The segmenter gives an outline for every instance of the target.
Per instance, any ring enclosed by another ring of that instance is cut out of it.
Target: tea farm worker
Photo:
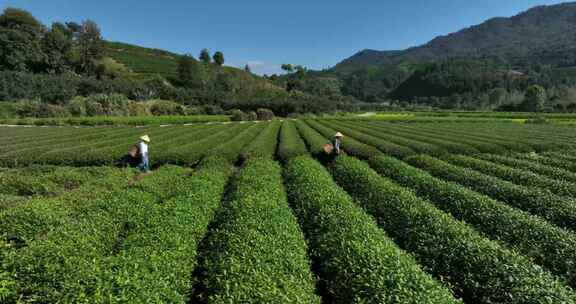
[[[334,135],[333,143],[334,153],[338,155],[340,154],[340,150],[341,142],[342,138],[344,137],[342,133],[338,132]]]
[[[141,171],[145,172],[149,172],[149,150],[148,145],[150,142],[150,138],[148,135],[144,135],[140,137],[140,141],[138,145],[138,147],[139,153],[141,157],[141,161],[138,167]]]

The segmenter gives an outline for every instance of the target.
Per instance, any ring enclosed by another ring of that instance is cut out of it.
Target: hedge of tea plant
[[[266,128],[252,141],[245,146],[240,154],[242,159],[257,158],[273,158],[275,154],[278,143],[278,136],[281,125],[281,121],[275,120],[267,124]]]
[[[498,164],[471,157],[459,155],[447,155],[449,156],[442,157],[442,159],[452,164],[463,167],[470,168],[485,174],[497,177],[515,184],[533,188],[539,188],[543,190],[548,190],[558,195],[576,197],[576,183],[552,179],[524,170]]]
[[[161,204],[154,204],[145,217],[133,227],[131,231],[118,247],[117,253],[102,260],[98,273],[93,274],[98,278],[94,286],[90,286],[88,297],[92,303],[126,302],[131,303],[187,303],[194,283],[191,275],[197,264],[198,245],[205,235],[217,209],[221,206],[221,202],[228,179],[232,172],[231,166],[226,160],[211,157],[201,161],[193,175],[182,180],[178,188],[171,197],[163,199]]]
[[[301,155],[309,154],[305,143],[300,136],[298,131],[295,126],[294,122],[290,120],[285,120],[282,125],[280,132],[279,142],[277,155],[281,160],[285,162],[292,158]]]
[[[267,124],[268,123],[258,123],[254,124],[251,124],[249,128],[245,129],[234,137],[228,141],[224,141],[220,144],[212,149],[208,150],[205,154],[207,156],[217,156],[225,159],[233,163],[237,161],[240,154],[245,146],[250,143],[263,131]]]
[[[344,137],[342,141],[342,148],[346,153],[363,158],[369,158],[373,156],[382,153],[374,147],[360,142],[344,133]],[[306,122],[308,125],[327,138],[331,140],[338,131],[325,125],[318,123],[317,121],[307,120]]]
[[[409,139],[405,137],[396,135],[390,133],[386,134],[382,132],[369,127],[363,124],[354,123],[342,121],[330,121],[331,125],[336,126],[344,126],[371,136],[403,146],[408,147],[418,153],[421,153],[433,155],[439,155],[447,153],[446,149],[441,146],[429,143],[425,143],[417,140]]]
[[[327,303],[459,303],[446,288],[426,274],[411,256],[397,247],[377,225],[374,219],[353,203],[349,195],[335,184],[327,170],[318,162],[305,156],[292,159],[287,165],[285,175],[288,194],[308,239],[311,251],[322,286],[321,293]]]
[[[576,241],[576,234],[553,225],[542,219],[473,191],[458,184],[441,180],[420,169],[416,168],[396,159],[385,156],[380,156],[373,159],[369,162],[374,170],[403,186],[414,190],[417,195],[428,200],[440,209],[469,224],[492,239],[505,243],[508,247],[533,259],[536,263],[545,267],[559,276],[565,278],[569,285],[576,286]]]
[[[307,147],[311,154],[315,156],[320,155],[324,153],[323,147],[330,142],[329,138],[322,135],[301,120],[296,120],[295,125],[300,135],[306,143]]]
[[[196,297],[208,303],[320,303],[319,299],[315,294],[315,281],[310,269],[310,264],[307,255],[307,247],[297,221],[288,204],[282,180],[282,171],[280,166],[271,159],[250,159],[233,179],[230,194],[217,218],[218,225],[208,238],[208,245],[201,263],[202,275],[202,291],[196,289]]]
[[[163,150],[165,139],[181,138],[183,133],[195,133],[207,127],[205,126],[196,126],[198,127],[178,128],[153,128],[149,129],[131,128],[129,133],[113,138],[105,137],[100,140],[78,144],[72,144],[68,143],[63,145],[49,146],[49,151],[38,156],[36,161],[40,163],[76,165],[113,165],[119,163],[122,157],[127,154],[130,147],[135,145],[142,134],[149,134],[153,141],[151,148],[152,152]]]
[[[471,140],[462,140],[453,136],[440,136],[433,134],[427,134],[421,131],[409,129],[409,126],[400,126],[396,124],[392,125],[385,125],[369,123],[365,126],[384,133],[387,135],[389,134],[425,143],[437,145],[442,147],[449,152],[467,154],[473,154],[483,150],[490,151],[506,151],[501,147],[488,145],[485,143],[481,143]]]
[[[98,169],[103,176],[89,181],[78,188],[74,190],[57,197],[49,198],[40,197],[29,200],[24,204],[4,210],[0,210],[0,231],[4,240],[9,238],[17,241],[17,245],[24,244],[37,238],[47,233],[55,226],[59,226],[61,221],[65,221],[71,216],[82,211],[78,210],[94,199],[105,199],[128,185],[129,180],[133,177],[133,171],[102,167]]]
[[[346,141],[346,138],[352,138],[360,142],[367,144],[376,148],[386,154],[396,157],[403,158],[407,156],[415,154],[414,150],[406,146],[399,145],[392,142],[388,140],[386,140],[369,135],[365,132],[357,131],[353,129],[340,124],[334,124],[327,121],[318,121],[318,123],[338,131],[345,135],[344,141]]]
[[[141,187],[117,191],[109,195],[101,196],[78,207],[73,214],[58,219],[57,225],[53,224],[43,236],[30,239],[24,246],[10,250],[3,265],[4,271],[9,272],[16,283],[17,294],[22,301],[63,302],[73,303],[84,302],[92,302],[91,298],[95,287],[103,277],[102,272],[112,271],[107,267],[102,267],[103,260],[118,253],[124,241],[132,231],[142,227],[153,210],[156,203],[160,202],[158,197]],[[148,178],[157,180],[168,179],[173,180],[175,175],[184,176],[182,167],[166,167]]]
[[[435,137],[450,141],[460,142],[471,145],[482,151],[510,151],[529,152],[535,149],[512,135],[506,139],[499,138],[497,131],[491,134],[490,125],[482,125],[482,133],[477,132],[478,128],[469,128],[471,127],[458,128],[455,123],[450,130],[434,128],[430,127],[418,128],[414,126],[404,126],[403,129],[419,133],[423,135]]]
[[[572,198],[562,197],[554,194],[547,190],[543,190],[538,188],[530,188],[514,184],[510,182],[469,169],[455,166],[440,160],[427,156],[423,156],[412,157],[408,159],[409,163],[415,166],[423,169],[435,176],[446,180],[456,182],[476,191],[487,195],[495,199],[508,203],[512,206],[542,217],[559,226],[573,230],[576,230],[576,200]]]
[[[63,167],[49,166],[43,167],[33,166],[20,169],[11,169],[0,172],[0,194],[18,196],[54,196],[75,189],[94,178],[103,176],[100,171],[107,172],[110,170],[89,167],[85,168]]]
[[[496,163],[520,169],[529,171],[551,178],[562,181],[566,181],[576,183],[576,173],[570,171],[565,169],[541,164],[533,161],[514,158],[509,156],[490,154],[480,154],[475,157]]]
[[[208,135],[196,141],[183,143],[178,144],[166,149],[161,155],[157,156],[159,162],[184,165],[190,165],[199,161],[206,153],[208,151],[229,140],[230,140],[244,130],[250,127],[254,123],[246,123],[244,124],[236,124],[224,127],[215,132],[212,132]]]
[[[437,133],[452,134],[456,137],[464,137],[473,140],[482,140],[486,143],[498,144],[505,147],[513,151],[529,151],[533,150],[540,151],[559,149],[569,146],[569,137],[564,136],[569,129],[559,126],[536,126],[509,124],[444,124],[440,125],[438,124],[434,126],[423,126],[422,130],[425,131],[431,130]]]
[[[424,265],[436,277],[448,281],[456,293],[469,303],[573,303],[576,299],[576,293],[551,274],[535,264],[529,259],[503,247],[500,243],[489,240],[466,224],[441,211],[428,202],[416,196],[413,192],[402,187],[379,175],[366,163],[351,157],[344,156],[337,159],[332,168],[333,177],[356,199],[359,204],[375,217],[387,233],[395,239],[399,246],[416,255],[418,261]]]
[[[564,159],[553,157],[543,155],[525,154],[519,153],[515,153],[511,155],[518,159],[524,160],[528,160],[536,162],[541,164],[558,168],[568,170],[572,172],[576,172],[576,163]]]

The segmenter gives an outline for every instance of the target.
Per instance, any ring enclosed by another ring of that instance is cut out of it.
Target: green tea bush
[[[343,150],[352,155],[367,159],[376,155],[381,154],[379,150],[374,147],[360,142],[344,134],[344,137],[342,141],[342,146]],[[306,120],[307,124],[319,133],[331,140],[337,131],[333,129],[321,124],[316,121]]]
[[[404,126],[403,129],[429,136],[436,137],[449,141],[454,141],[464,143],[484,152],[501,153],[508,151],[518,151],[529,152],[535,150],[530,145],[523,142],[518,138],[512,134],[503,138],[498,136],[498,130],[507,129],[500,124],[485,124],[480,126],[468,125],[450,124],[447,125],[419,128],[413,125],[409,126]],[[482,131],[478,131],[481,127]],[[530,142],[534,142],[531,138]]]
[[[576,196],[576,183],[556,180],[541,176],[532,172],[502,165],[493,163],[475,158],[458,155],[452,155],[441,158],[444,160],[452,164],[459,166],[473,169],[485,174],[497,177],[511,182],[515,184],[533,188],[539,188],[543,190],[548,190],[556,194],[566,196]]]
[[[101,271],[108,272],[110,268],[101,266],[102,260],[111,255],[115,255],[121,249],[126,236],[132,231],[137,231],[145,225],[145,221],[153,211],[155,204],[160,201],[144,188],[132,188],[132,189],[116,191],[110,195],[101,196],[80,206],[70,217],[58,219],[58,225],[51,225],[46,237],[33,239],[19,249],[10,251],[5,270],[13,275],[17,283],[17,290],[22,299],[49,302],[60,301],[72,303],[89,302],[95,287],[102,277]],[[166,178],[171,180],[183,169],[176,167],[167,167],[148,178],[160,181]],[[173,183],[170,187],[176,187],[177,183]]]
[[[301,155],[309,154],[307,148],[293,122],[289,120],[285,120],[282,125],[280,132],[280,136],[277,155],[280,159],[285,162],[292,158]]]
[[[132,102],[128,108],[128,114],[131,115],[132,107],[134,105],[138,107],[137,111],[144,111],[144,107],[146,112],[140,113],[145,116],[106,116],[84,117],[74,117],[52,118],[48,119],[44,118],[6,119],[0,119],[0,123],[23,125],[62,125],[85,126],[120,125],[136,126],[170,124],[186,124],[210,122],[226,122],[230,121],[229,117],[224,115],[203,115],[185,116],[181,115],[159,116],[150,116],[148,112],[148,106],[143,103],[139,103]],[[99,111],[104,111],[99,105]],[[87,107],[87,111],[91,110]]]
[[[576,234],[557,227],[538,217],[533,216],[457,184],[436,178],[424,171],[411,166],[401,161],[385,156],[381,156],[370,160],[370,165],[379,173],[393,180],[403,186],[412,189],[421,197],[429,200],[439,208],[451,214],[456,218],[472,225],[478,230],[492,239],[503,242],[510,248],[531,258],[537,263],[547,268],[557,275],[564,277],[570,285],[575,286],[576,282],[576,253],[572,248],[576,248]]]
[[[423,272],[421,268],[411,256],[398,248],[377,225],[374,219],[353,203],[352,199],[332,180],[329,173],[320,163],[306,156],[302,156],[290,160],[287,165],[285,175],[288,194],[308,239],[313,260],[317,263],[317,272],[324,287],[321,291],[326,300],[335,303],[459,303],[442,285]]]
[[[251,123],[249,128],[245,129],[239,133],[233,138],[207,151],[205,155],[208,156],[215,155],[223,158],[233,163],[237,161],[239,157],[241,152],[246,145],[250,143],[263,131],[266,126],[266,123],[259,123],[255,124]]]
[[[567,170],[562,168],[558,168],[551,166],[544,165],[539,163],[528,160],[519,159],[507,156],[498,155],[490,154],[480,154],[475,156],[488,161],[489,161],[512,167],[533,172],[551,178],[562,181],[566,181],[574,183],[576,182],[576,173]]]
[[[421,168],[442,179],[459,183],[469,188],[501,201],[508,203],[512,206],[542,217],[562,227],[574,230],[576,229],[576,202],[573,198],[560,197],[546,190],[525,187],[516,185],[510,182],[465,168],[458,167],[428,156],[419,156],[407,159],[409,163],[417,167]]]
[[[246,145],[241,153],[241,158],[245,160],[252,158],[273,158],[275,154],[278,141],[278,137],[279,131],[281,127],[281,122],[277,120],[269,123],[263,131],[252,141]]]
[[[67,220],[69,216],[75,214],[77,210],[88,202],[93,199],[104,198],[119,190],[127,185],[129,180],[132,176],[132,171],[128,170],[123,170],[102,167],[97,169],[102,173],[102,176],[88,181],[77,189],[67,192],[60,196],[52,198],[39,197],[31,199],[22,204],[12,208],[0,211],[0,230],[4,239],[8,237],[13,238],[25,243],[34,240],[50,230],[54,226],[60,225],[60,221]]]
[[[354,130],[376,138],[394,143],[398,145],[407,147],[417,152],[432,155],[438,155],[445,154],[447,151],[442,147],[438,145],[427,143],[421,142],[416,140],[412,140],[404,137],[391,134],[385,134],[377,130],[366,127],[362,124],[359,124],[335,120],[331,120],[329,124],[336,126],[341,126],[354,129]]]
[[[193,284],[191,274],[196,266],[198,245],[208,230],[209,223],[213,220],[215,212],[220,206],[231,170],[230,164],[223,159],[211,157],[202,161],[192,176],[181,181],[171,194],[163,193],[163,203],[156,205],[123,241],[116,255],[104,259],[96,275],[98,279],[90,294],[90,300],[94,303],[126,302],[135,303],[186,303]],[[162,185],[175,179],[166,179],[155,187],[159,190],[167,188]],[[153,184],[154,180],[144,179],[149,185],[140,184],[144,189]]]
[[[138,137],[138,135],[146,131],[135,129],[127,128],[117,130],[117,132],[112,131],[102,139],[102,136],[95,136],[85,137],[81,140],[78,138],[71,138],[48,145],[41,145],[24,150],[15,151],[1,156],[0,159],[8,159],[14,161],[20,162],[20,164],[30,164],[34,163],[43,164],[73,165],[80,166],[105,165],[110,165],[115,164],[118,159],[117,156],[97,152],[99,148],[108,147],[115,144],[124,143]]]
[[[11,195],[4,194],[0,194],[0,210],[3,209],[12,208],[21,204],[25,203],[29,198],[27,197]]]
[[[296,120],[295,125],[300,135],[305,141],[307,145],[308,149],[313,156],[317,156],[324,153],[323,149],[324,145],[330,143],[330,140],[323,136],[304,122],[301,120]]]
[[[499,146],[473,141],[462,140],[459,138],[451,137],[445,134],[427,134],[421,130],[417,129],[412,130],[410,126],[399,126],[396,124],[386,124],[386,125],[375,123],[370,123],[365,126],[384,133],[387,135],[400,136],[400,137],[425,143],[436,145],[442,147],[447,151],[452,153],[471,154],[477,153],[480,151],[506,151],[505,149]]]
[[[517,153],[512,156],[522,160],[530,160],[544,165],[556,167],[562,169],[568,170],[572,172],[576,172],[576,164],[572,161],[568,161],[564,159],[560,159],[555,157],[550,157],[534,154],[536,155],[529,154],[525,154]]]
[[[79,187],[84,183],[99,175],[99,174],[90,168],[53,167],[49,166],[45,168],[39,167],[31,167],[23,169],[7,170],[0,173],[0,194],[19,196],[51,196],[58,195],[66,191],[69,191]]]
[[[217,217],[219,225],[208,238],[208,249],[202,261],[204,293],[196,295],[210,303],[320,303],[319,299],[314,292],[315,281],[310,270],[310,264],[306,254],[307,247],[297,221],[288,205],[282,179],[282,171],[280,165],[269,159],[250,159],[234,179],[228,203]]]
[[[326,121],[318,121],[319,123],[338,131],[343,133],[345,136],[343,143],[344,148],[346,149],[344,141],[348,138],[352,138],[356,140],[374,147],[386,154],[396,157],[403,158],[416,153],[408,147],[395,144],[395,143],[372,136],[367,134],[363,132],[356,131],[353,129],[340,124],[338,125],[330,124]]]
[[[365,163],[359,160],[345,156],[337,159],[332,168],[332,173],[337,182],[349,192],[365,210],[376,217],[384,230],[390,234],[401,247],[414,254],[417,258],[434,276],[447,281],[466,303],[571,303],[576,301],[576,294],[568,287],[564,285],[555,277],[534,264],[529,259],[503,247],[497,242],[488,240],[473,229],[436,208],[428,202],[418,197],[412,192],[380,176]]]
[[[208,135],[204,137],[173,148],[163,152],[159,158],[167,163],[189,165],[194,164],[207,154],[208,151],[234,138],[243,131],[254,124],[236,124],[229,126],[225,126],[217,132],[212,132]]]
[[[151,157],[155,163],[161,163],[184,164],[178,158],[183,156],[180,151],[196,145],[197,142],[200,142],[213,135],[224,131],[231,126],[225,125],[210,125],[200,128],[196,127],[193,129],[189,129],[189,127],[182,128],[182,134],[173,136],[167,138],[160,144],[153,144],[151,153]]]

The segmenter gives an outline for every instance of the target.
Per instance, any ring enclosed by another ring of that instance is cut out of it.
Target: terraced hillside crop
[[[569,126],[471,123],[413,123],[407,124],[329,119],[236,123],[220,123],[157,127],[0,127],[0,303],[434,303],[576,303],[576,151],[576,133]],[[143,133],[151,136],[150,153],[154,171],[143,176],[135,169],[122,166],[121,158]],[[323,149],[336,131],[344,133],[341,156],[326,155]]]

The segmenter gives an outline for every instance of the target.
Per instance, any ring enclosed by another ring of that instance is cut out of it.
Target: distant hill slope
[[[501,58],[512,65],[519,66],[530,64],[549,64],[555,66],[571,66],[576,65],[576,3],[572,2],[557,5],[545,6],[538,6],[520,14],[509,18],[493,18],[479,25],[473,26],[445,36],[440,36],[424,45],[400,51],[387,51],[363,50],[335,66],[334,71],[344,72],[368,66],[378,66],[395,65],[401,63],[417,63],[432,62],[451,57],[491,56]]]
[[[178,77],[177,70],[179,59],[182,55],[159,49],[151,48],[147,48],[135,45],[119,42],[112,42],[106,41],[105,44],[106,55],[123,65],[133,73],[133,77],[143,79],[159,75],[165,78],[174,78]],[[267,80],[254,74],[248,73],[241,69],[227,66],[221,67],[214,65],[207,65],[207,72],[210,78],[216,77],[216,74],[222,71],[229,75],[233,76],[233,79],[239,82],[246,81],[252,81],[266,87],[272,86]]]
[[[177,66],[180,55],[166,51],[157,49],[146,48],[134,45],[118,42],[106,42],[105,45],[106,54],[129,69],[136,74],[142,77],[147,77],[155,75],[160,75],[164,77],[173,77],[177,76]]]

